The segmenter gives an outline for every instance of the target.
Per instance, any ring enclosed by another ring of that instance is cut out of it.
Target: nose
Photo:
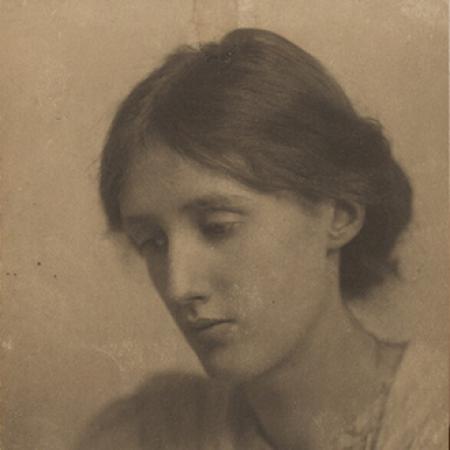
[[[207,257],[201,246],[193,240],[181,237],[180,239],[173,239],[169,246],[166,263],[163,291],[166,302],[170,302],[171,305],[186,305],[196,301],[206,301],[208,297],[206,282],[207,270]]]

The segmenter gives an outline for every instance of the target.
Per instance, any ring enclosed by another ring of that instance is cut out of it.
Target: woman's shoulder
[[[400,449],[404,448],[419,449],[447,449],[448,442],[448,355],[445,351],[422,342],[417,341],[409,344],[406,349],[399,367],[388,398],[380,438],[383,449]]]
[[[81,450],[149,449],[194,449],[209,448],[204,445],[225,432],[229,397],[229,391],[226,387],[215,384],[200,375],[176,372],[171,372],[154,375],[138,389],[133,395],[113,403],[94,419],[84,434],[81,444],[77,448]]]

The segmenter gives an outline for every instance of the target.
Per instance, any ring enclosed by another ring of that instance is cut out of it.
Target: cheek
[[[233,262],[223,268],[216,292],[226,308],[239,321],[239,339],[229,355],[231,364],[237,364],[240,370],[245,370],[247,374],[257,375],[276,366],[289,357],[303,340],[319,315],[322,306],[320,291],[324,282],[319,275],[319,262],[304,257],[291,247],[284,247],[283,251],[277,246],[265,245],[250,252],[244,247]]]
[[[219,266],[215,272],[215,284],[216,290],[241,317],[253,320],[261,314],[271,314],[278,316],[289,313],[289,309],[299,302],[305,304],[305,301],[311,301],[317,296],[316,291],[324,282],[326,252],[319,241],[315,242],[311,240],[303,245],[297,234],[276,240],[272,239],[259,242],[255,239],[250,240]]]

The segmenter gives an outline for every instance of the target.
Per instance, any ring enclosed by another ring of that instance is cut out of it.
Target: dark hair
[[[396,262],[391,253],[399,235],[410,221],[412,192],[407,177],[392,157],[390,145],[377,121],[360,117],[341,87],[315,58],[287,40],[269,31],[253,29],[237,29],[224,37],[220,42],[203,45],[198,49],[184,47],[169,56],[164,63],[134,88],[119,108],[111,127],[102,155],[100,191],[103,204],[111,229],[121,230],[121,217],[118,198],[133,152],[150,148],[155,139],[166,144],[175,151],[204,165],[224,172],[246,184],[263,191],[289,190],[297,193],[300,197],[318,201],[324,198],[358,202],[366,208],[365,223],[357,236],[341,250],[340,282],[343,293],[350,297],[364,294],[390,273],[396,273]]]

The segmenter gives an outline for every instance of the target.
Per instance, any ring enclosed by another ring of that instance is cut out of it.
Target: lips
[[[215,326],[218,325],[226,323],[230,323],[233,321],[226,319],[221,319],[205,318],[202,318],[198,319],[194,320],[196,321],[191,321],[187,323],[187,327],[192,330],[197,331],[201,331],[206,330]]]
[[[236,329],[235,321],[227,319],[205,318],[200,318],[193,321],[187,321],[185,329],[192,343],[195,342],[202,346],[206,345],[207,348],[216,347],[217,345],[221,346],[231,342],[235,333]]]

